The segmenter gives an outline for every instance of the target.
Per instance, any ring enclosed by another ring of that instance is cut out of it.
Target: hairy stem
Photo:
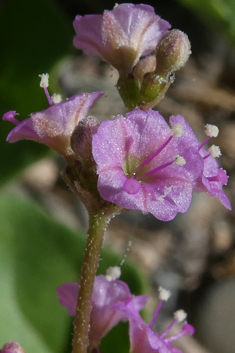
[[[101,248],[105,229],[107,225],[110,220],[110,216],[106,216],[100,211],[90,214],[88,236],[87,241],[87,245],[85,250],[82,268],[81,272],[80,285],[75,318],[74,323],[73,349],[72,353],[87,353],[87,349],[89,344],[89,326],[91,306],[91,298],[93,290],[93,286],[98,265]]]

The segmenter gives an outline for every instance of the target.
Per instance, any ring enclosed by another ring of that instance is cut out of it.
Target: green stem
[[[87,349],[89,344],[89,326],[91,307],[91,298],[93,290],[93,286],[98,266],[99,260],[105,228],[110,220],[110,216],[105,216],[100,210],[96,213],[90,213],[88,236],[87,241],[87,245],[85,250],[82,268],[81,273],[79,294],[77,304],[76,314],[74,323],[73,349],[72,353],[87,353]]]

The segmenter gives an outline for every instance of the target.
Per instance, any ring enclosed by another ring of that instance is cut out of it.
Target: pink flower
[[[119,280],[109,280],[103,275],[96,276],[92,297],[92,309],[90,317],[90,324],[89,343],[91,348],[98,347],[101,339],[105,336],[107,332],[119,322],[129,320],[125,312],[113,309],[114,305],[121,303],[132,303],[134,310],[139,311],[145,306],[147,297],[145,296],[134,296],[131,294],[127,284]],[[75,317],[76,310],[77,298],[79,291],[79,284],[75,283],[66,283],[56,288],[57,290],[60,304],[68,308],[68,314]]]
[[[221,168],[220,169],[215,157],[220,157],[221,153],[218,146],[212,145],[207,151],[203,148],[208,141],[212,137],[217,137],[219,131],[217,127],[213,125],[207,124],[205,131],[208,136],[205,140],[199,147],[199,153],[202,157],[204,162],[203,172],[198,178],[194,188],[195,191],[204,192],[208,193],[211,197],[215,197],[219,199],[226,208],[230,210],[232,209],[230,202],[223,190],[223,185],[227,185],[228,177],[226,171]]]
[[[118,116],[115,120],[102,122],[97,132],[93,137],[93,155],[97,164],[98,182],[98,190],[104,199],[127,209],[140,209],[144,213],[150,212],[157,218],[164,221],[168,221],[174,218],[178,212],[186,212],[191,202],[192,194],[195,182],[202,173],[204,161],[198,152],[198,140],[184,118],[178,115],[170,118],[171,129],[163,117],[156,111],[146,111],[136,110],[127,114],[126,117]]]
[[[42,85],[46,93],[50,106],[49,108],[31,115],[31,117],[20,122],[14,117],[18,114],[14,111],[10,111],[3,115],[3,119],[11,122],[17,126],[8,134],[7,141],[12,142],[16,142],[23,139],[37,141],[47,145],[59,153],[66,158],[69,158],[73,153],[70,144],[71,135],[79,122],[81,120],[86,116],[89,109],[94,103],[103,93],[101,92],[85,93],[73,96],[65,101],[53,104],[48,92],[46,85]]]
[[[163,302],[167,300],[170,295],[170,293],[164,289],[160,288],[160,302],[151,322],[149,325],[145,323],[139,314],[133,307],[132,303],[121,303],[116,305],[115,308],[125,312],[129,319],[129,331],[131,350],[130,348],[130,353],[182,353],[180,350],[172,346],[171,343],[188,334],[194,334],[194,328],[190,325],[186,323],[183,323],[181,331],[175,335],[170,337],[166,337],[172,328],[176,323],[185,321],[186,315],[184,311],[180,310],[177,311],[174,316],[175,318],[165,331],[161,334],[159,334],[152,329],[154,323],[162,306]]]
[[[2,348],[1,350],[0,348],[0,353],[25,353],[25,352],[21,346],[16,342],[9,342],[11,343],[6,343]]]
[[[141,56],[145,56],[154,51],[159,41],[170,27],[169,23],[163,20],[155,14],[154,10],[151,6],[142,4],[135,5],[130,3],[125,3],[114,7],[112,11],[105,11],[103,15],[87,15],[83,17],[78,15],[73,22],[76,33],[74,40],[74,47],[81,49],[88,55],[98,55],[108,62],[121,72],[126,73],[131,73],[133,68],[137,63]]]

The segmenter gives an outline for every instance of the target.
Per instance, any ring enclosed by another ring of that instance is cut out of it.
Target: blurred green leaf
[[[0,227],[1,231],[0,244],[0,316],[3,324],[0,331],[0,348],[5,342],[16,340],[23,346],[26,351],[35,353],[70,352],[71,348],[71,318],[66,314],[66,310],[58,304],[55,287],[65,282],[78,280],[85,244],[85,234],[77,234],[44,214],[34,202],[10,196],[2,196],[0,200]],[[122,269],[123,274],[122,279],[128,281],[134,294],[142,294],[145,286],[143,279],[134,267],[126,262]],[[119,352],[128,352],[127,325],[120,325],[114,332],[107,336],[104,342],[104,347],[112,347],[104,352],[116,352],[112,345],[116,342],[121,344],[120,334],[122,338],[122,347],[119,346]],[[107,268],[120,263],[121,258],[109,250],[104,249],[101,256],[99,271],[104,273]]]
[[[235,45],[235,20],[234,22],[235,14],[235,0],[178,0],[181,2],[192,10],[197,12],[205,22],[213,26],[218,30],[222,31]]]
[[[28,117],[30,113],[48,108],[48,103],[43,91],[39,86],[39,74],[51,71],[56,63],[72,50],[72,39],[73,35],[72,24],[68,24],[63,14],[59,9],[54,1],[50,0],[9,0],[1,4],[0,19],[0,43],[1,47],[0,64],[0,117],[7,111],[14,110],[20,113],[19,119],[22,120]],[[11,178],[20,170],[27,165],[43,156],[48,150],[45,146],[26,141],[19,142],[18,145],[6,143],[6,138],[8,133],[14,126],[7,122],[1,122],[0,137],[0,159],[1,163],[0,182],[1,183]]]

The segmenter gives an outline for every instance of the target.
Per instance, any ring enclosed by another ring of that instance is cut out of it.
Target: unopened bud
[[[183,32],[179,30],[175,29],[167,33],[165,37],[163,37],[158,46],[157,51],[157,72],[160,73],[170,74],[178,70],[185,65],[191,53],[191,46],[187,35]]]
[[[151,55],[149,56],[144,58],[139,61],[136,66],[134,70],[134,76],[138,78],[141,83],[143,79],[145,74],[155,71],[156,67],[156,57],[155,55]]]
[[[120,76],[117,83],[117,88],[120,95],[126,107],[130,110],[134,109],[137,105],[139,101],[140,87],[140,83],[137,77],[136,78],[133,74],[130,74],[126,75],[120,75]]]
[[[2,353],[25,353],[25,352],[21,346],[16,342],[12,342],[8,343],[4,344],[4,345],[0,351]]]
[[[71,147],[75,153],[77,157],[81,159],[82,160],[87,160],[87,161],[91,159],[93,160],[92,153],[92,139],[93,135],[97,132],[100,122],[94,117],[90,116],[80,121],[78,125],[75,129],[71,137]]]

